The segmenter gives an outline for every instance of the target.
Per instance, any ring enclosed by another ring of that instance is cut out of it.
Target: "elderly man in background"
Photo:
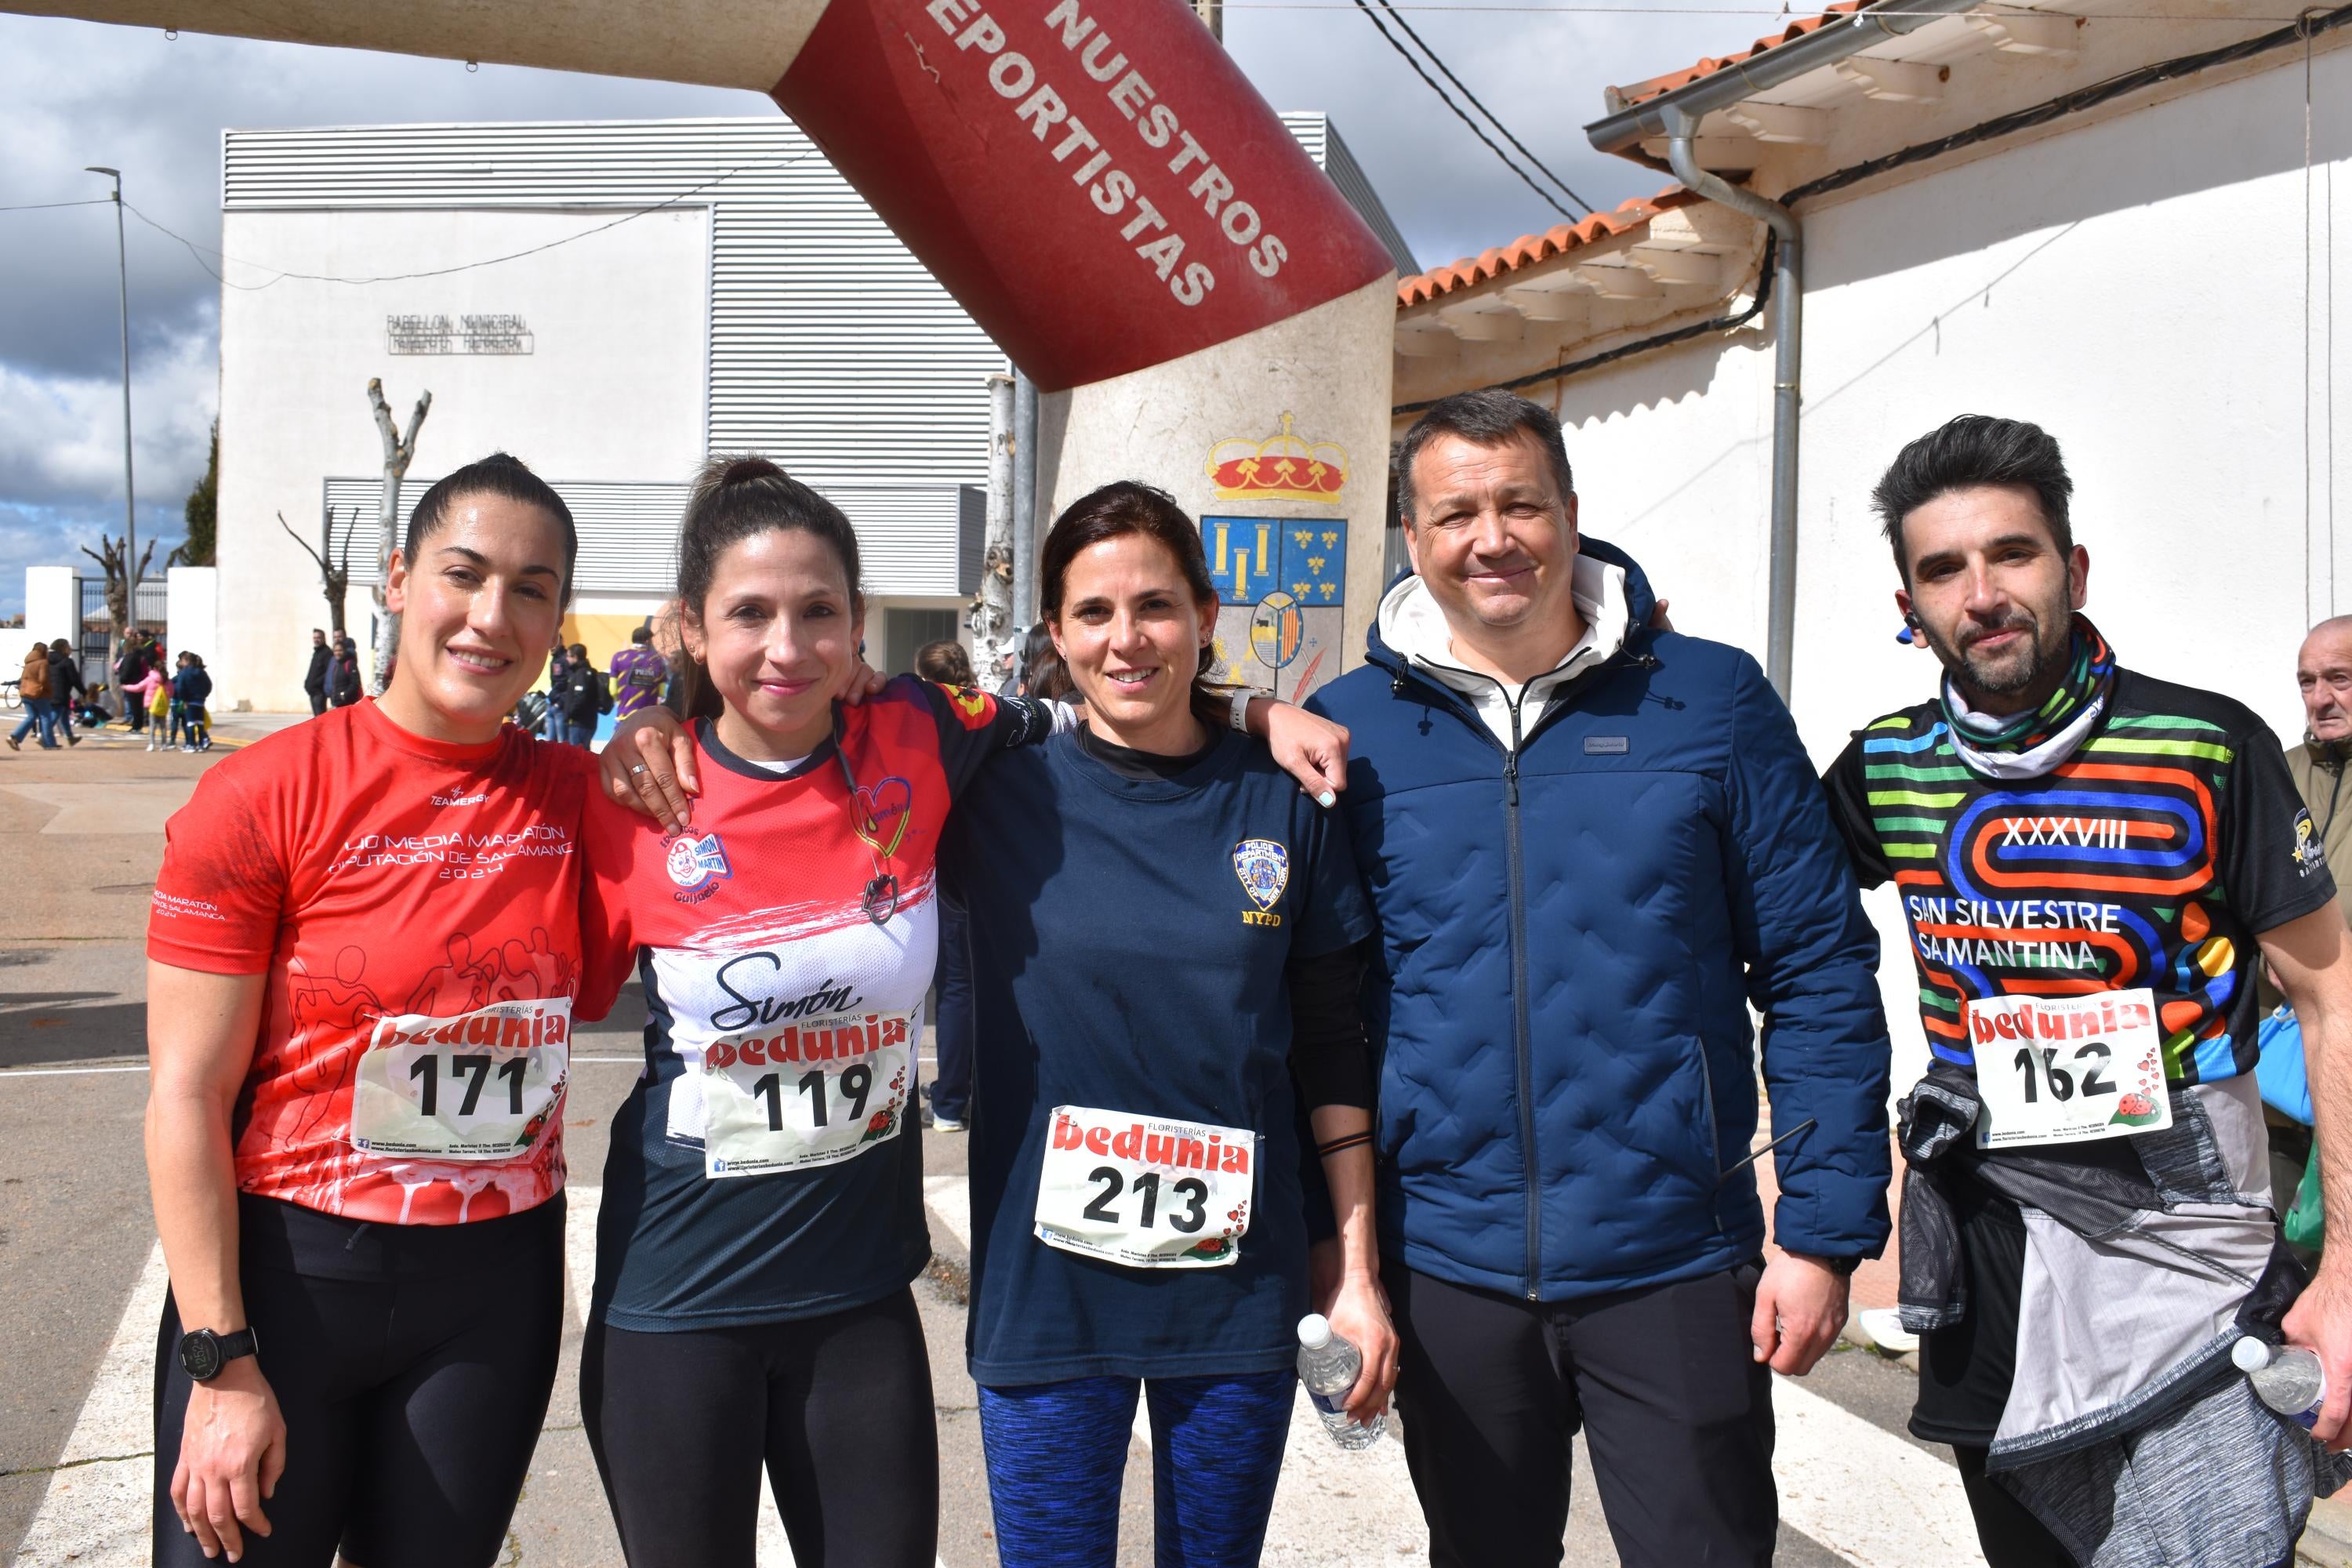
[[[2297,655],[2297,679],[2306,720],[2303,742],[2285,752],[2288,772],[2310,811],[2327,862],[2336,882],[2339,905],[2352,917],[2352,814],[2338,809],[2352,803],[2344,783],[2347,758],[2352,758],[2352,615],[2323,620],[2307,634]]]
[[[2341,809],[2352,802],[2344,784],[2347,759],[2352,759],[2352,615],[2322,621],[2308,632],[2298,651],[2296,677],[2306,718],[2303,742],[2284,752],[2288,773],[2307,809],[2312,831],[2336,881],[2338,905],[2352,918],[2352,814]],[[2322,1241],[2322,1204],[2311,1131],[2313,1114],[2301,1026],[2265,967],[2258,990],[2266,1015],[2260,1026],[2261,1058],[2256,1074],[2264,1103],[2273,1183],[2285,1237],[2309,1260]]]

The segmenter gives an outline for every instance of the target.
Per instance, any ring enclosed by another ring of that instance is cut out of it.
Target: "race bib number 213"
[[[2150,1131],[2171,1125],[2171,1108],[2162,1066],[2160,1033],[2152,993],[2143,988],[2074,995],[2011,995],[1966,1003],[1965,1010],[1982,1104],[1975,1138],[1979,1149],[2090,1141]]]
[[[1253,1131],[1062,1105],[1051,1113],[1034,1216],[1034,1234],[1045,1245],[1137,1268],[1227,1267],[1236,1261],[1249,1218],[1256,1136]]]

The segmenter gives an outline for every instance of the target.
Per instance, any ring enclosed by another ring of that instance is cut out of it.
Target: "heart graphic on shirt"
[[[891,775],[870,786],[858,786],[852,806],[854,832],[865,843],[886,859],[894,855],[906,832],[911,806],[911,786],[904,778]]]

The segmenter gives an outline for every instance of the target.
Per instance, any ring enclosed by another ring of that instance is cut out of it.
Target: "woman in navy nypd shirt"
[[[942,868],[970,907],[977,1024],[971,1173],[974,1237],[969,1348],[981,1408],[999,1555],[1007,1568],[1111,1563],[1115,1555],[1118,1491],[1139,1382],[1150,1408],[1160,1564],[1255,1563],[1262,1545],[1295,1396],[1295,1322],[1309,1307],[1309,1243],[1292,1071],[1307,1105],[1339,1232],[1318,1302],[1366,1357],[1349,1409],[1366,1418],[1385,1406],[1396,1345],[1375,1281],[1368,1050],[1354,996],[1371,921],[1340,818],[1318,807],[1255,744],[1195,717],[1194,689],[1219,610],[1196,526],[1163,492],[1123,482],[1087,495],[1056,521],[1043,552],[1041,604],[1085,708],[1086,725],[1040,746],[999,754],[961,800],[942,845]]]

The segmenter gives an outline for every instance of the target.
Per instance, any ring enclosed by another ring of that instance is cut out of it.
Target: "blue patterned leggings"
[[[980,1389],[980,1413],[1001,1568],[1111,1568],[1117,1558],[1118,1504],[1139,1384],[1133,1378],[1095,1377],[1040,1384]],[[1152,1437],[1157,1568],[1249,1568],[1259,1562],[1281,1465],[1294,1399],[1295,1373],[1284,1369],[1239,1376],[1150,1379],[1145,1384]]]

